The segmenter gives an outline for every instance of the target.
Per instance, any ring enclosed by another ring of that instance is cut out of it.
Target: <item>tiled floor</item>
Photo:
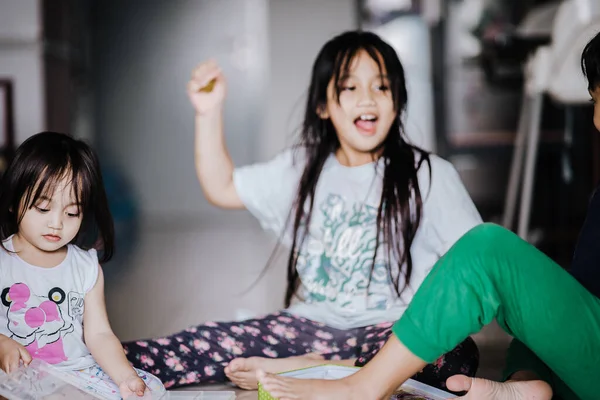
[[[152,221],[143,225],[137,242],[126,260],[121,258],[105,266],[107,308],[114,330],[122,340],[128,340],[167,334],[210,320],[229,320],[277,310],[281,307],[285,282],[285,257],[279,257],[261,280],[251,286],[262,270],[274,247],[274,240],[258,226],[256,222],[245,213],[230,213],[223,216],[213,217],[202,220],[184,219],[180,221]],[[475,337],[482,354],[480,376],[497,377],[503,362],[503,350],[508,343],[508,338],[494,325]],[[256,399],[256,392],[238,391],[238,399]],[[200,390],[232,390],[231,386],[206,386]]]

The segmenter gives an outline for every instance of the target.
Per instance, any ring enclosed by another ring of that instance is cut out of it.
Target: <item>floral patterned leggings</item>
[[[135,367],[153,374],[161,380],[166,388],[170,388],[191,384],[228,381],[223,369],[234,358],[258,356],[272,358],[282,358],[320,352],[327,360],[357,359],[356,366],[364,366],[386,342],[391,333],[392,322],[348,330],[340,330],[284,312],[280,312],[255,319],[237,322],[218,323],[211,322],[162,338],[123,343],[128,359]],[[444,390],[446,379],[455,374],[474,376],[478,366],[479,356],[477,347],[471,338],[467,338],[464,342],[428,366],[412,378]]]

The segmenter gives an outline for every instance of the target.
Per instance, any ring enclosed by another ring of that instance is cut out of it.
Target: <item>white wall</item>
[[[229,85],[225,116],[226,137],[231,154],[236,164],[245,164],[254,160],[265,107],[264,83],[267,57],[267,0],[204,0],[148,1],[142,6],[136,2],[113,1],[105,1],[96,12],[95,43],[95,121],[97,142],[102,147],[105,161],[117,164],[131,183],[140,203],[142,215],[163,220],[205,216],[218,211],[204,200],[194,172],[194,153],[193,110],[184,91],[192,69],[200,62],[214,56],[224,69]]]
[[[30,42],[35,41],[40,37],[41,29],[39,17],[40,15],[40,8],[38,0],[0,0],[0,37],[3,41],[8,39],[24,41]]]
[[[0,0],[0,78],[7,78],[13,80],[14,88],[15,131],[17,145],[28,137],[45,129],[45,121],[43,71],[42,46],[40,42],[41,34],[40,9],[38,0]]]
[[[263,159],[270,158],[280,150],[293,142],[293,133],[301,125],[305,102],[305,97],[310,81],[312,65],[320,48],[332,37],[347,30],[357,29],[357,6],[355,0],[305,0],[301,1],[269,0],[269,21],[270,73],[268,83],[268,100],[266,129],[262,134],[259,157]]]

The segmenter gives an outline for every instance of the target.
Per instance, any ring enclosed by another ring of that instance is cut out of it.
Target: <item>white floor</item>
[[[212,320],[229,320],[274,311],[282,307],[285,284],[285,255],[279,257],[262,279],[252,286],[253,282],[258,278],[274,248],[274,239],[262,230],[256,222],[245,213],[233,213],[226,216],[201,220],[188,219],[148,222],[143,224],[137,243],[126,261],[121,258],[105,266],[107,308],[113,328],[122,341],[169,334],[189,326]],[[475,337],[483,355],[479,375],[488,377],[497,378],[502,367],[504,350],[510,340],[494,324]],[[240,392],[237,399],[257,399],[256,392]],[[202,390],[211,390],[231,387],[213,386]]]

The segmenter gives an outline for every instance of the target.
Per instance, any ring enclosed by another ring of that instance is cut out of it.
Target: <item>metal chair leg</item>
[[[529,126],[530,118],[529,114],[530,110],[531,100],[528,95],[524,93],[521,107],[519,123],[513,151],[513,156],[508,184],[507,193],[505,199],[505,206],[502,225],[508,229],[512,229],[514,221],[515,212],[516,208],[523,167],[523,163],[526,146],[526,140]]]
[[[529,128],[527,150],[525,161],[525,166],[519,217],[518,231],[518,235],[525,240],[528,240],[530,214],[535,180],[535,169],[540,138],[541,115],[543,102],[543,93],[536,93],[532,95],[531,116]]]

